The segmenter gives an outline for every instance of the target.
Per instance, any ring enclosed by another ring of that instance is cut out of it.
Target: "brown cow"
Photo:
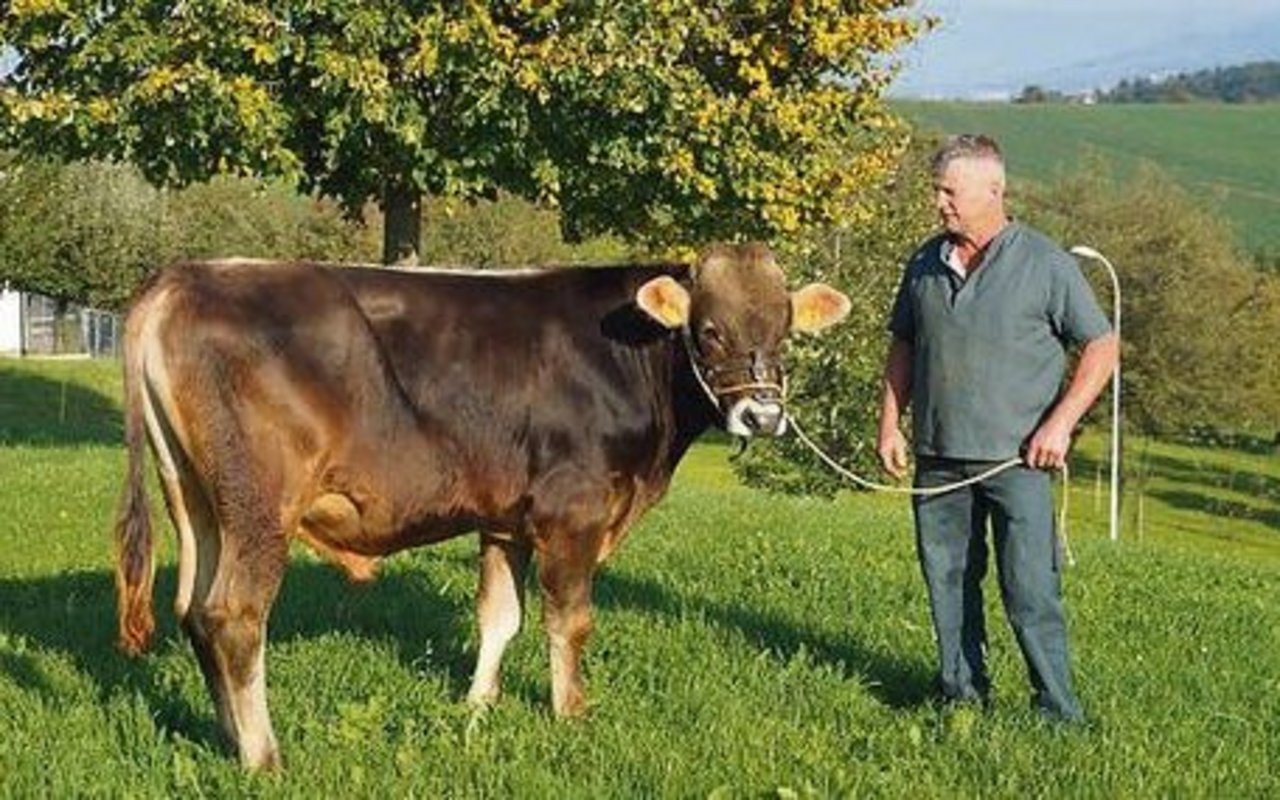
[[[763,245],[712,247],[692,267],[673,264],[499,273],[418,272],[243,261],[179,265],[160,272],[142,292],[127,319],[124,366],[129,467],[117,530],[120,643],[130,654],[144,650],[152,634],[152,544],[143,475],[144,435],[150,441],[178,540],[177,615],[193,646],[224,729],[248,768],[276,768],[280,759],[267,708],[264,653],[266,621],[285,569],[289,537],[298,537],[358,580],[372,578],[379,556],[473,531],[480,531],[479,656],[468,699],[482,705],[497,699],[502,651],[521,625],[523,572],[535,552],[543,595],[555,713],[574,716],[585,708],[579,656],[589,633],[592,575],[643,511],[663,496],[678,461],[696,436],[717,421],[737,435],[780,434],[784,426],[780,349],[788,330],[815,332],[848,314],[848,298],[819,283],[788,295],[780,268]]]

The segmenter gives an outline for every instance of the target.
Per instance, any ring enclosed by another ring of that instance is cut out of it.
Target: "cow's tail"
[[[136,335],[138,311],[136,307],[126,328],[123,363],[124,381],[124,426],[128,465],[115,530],[117,554],[116,573],[118,627],[118,645],[129,655],[138,655],[147,648],[154,630],[152,599],[154,568],[152,525],[145,478],[146,447],[145,406],[147,400],[142,358],[144,347]]]

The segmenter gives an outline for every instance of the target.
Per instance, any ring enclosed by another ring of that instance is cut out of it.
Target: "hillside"
[[[1004,146],[1014,179],[1045,181],[1074,170],[1081,157],[1091,151],[1102,155],[1124,171],[1145,160],[1156,164],[1233,222],[1245,247],[1252,252],[1280,253],[1280,163],[1275,158],[1275,136],[1280,127],[1280,104],[1236,105],[1031,105],[991,103],[896,101],[894,107],[917,126],[946,132],[981,131],[995,135]]]

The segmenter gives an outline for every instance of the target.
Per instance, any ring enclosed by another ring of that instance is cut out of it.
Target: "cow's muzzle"
[[[733,403],[726,414],[726,431],[732,435],[746,437],[761,435],[774,436],[781,436],[786,431],[786,418],[784,406],[780,400],[762,400],[755,397],[744,397]]]

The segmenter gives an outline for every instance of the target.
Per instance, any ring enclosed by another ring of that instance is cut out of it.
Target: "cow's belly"
[[[393,523],[381,513],[362,513],[356,502],[346,494],[330,492],[317,497],[303,514],[296,529],[296,536],[323,557],[341,567],[351,579],[361,581],[373,579],[380,558],[410,547],[442,541],[474,530],[483,522],[469,516],[443,517],[429,517]]]

